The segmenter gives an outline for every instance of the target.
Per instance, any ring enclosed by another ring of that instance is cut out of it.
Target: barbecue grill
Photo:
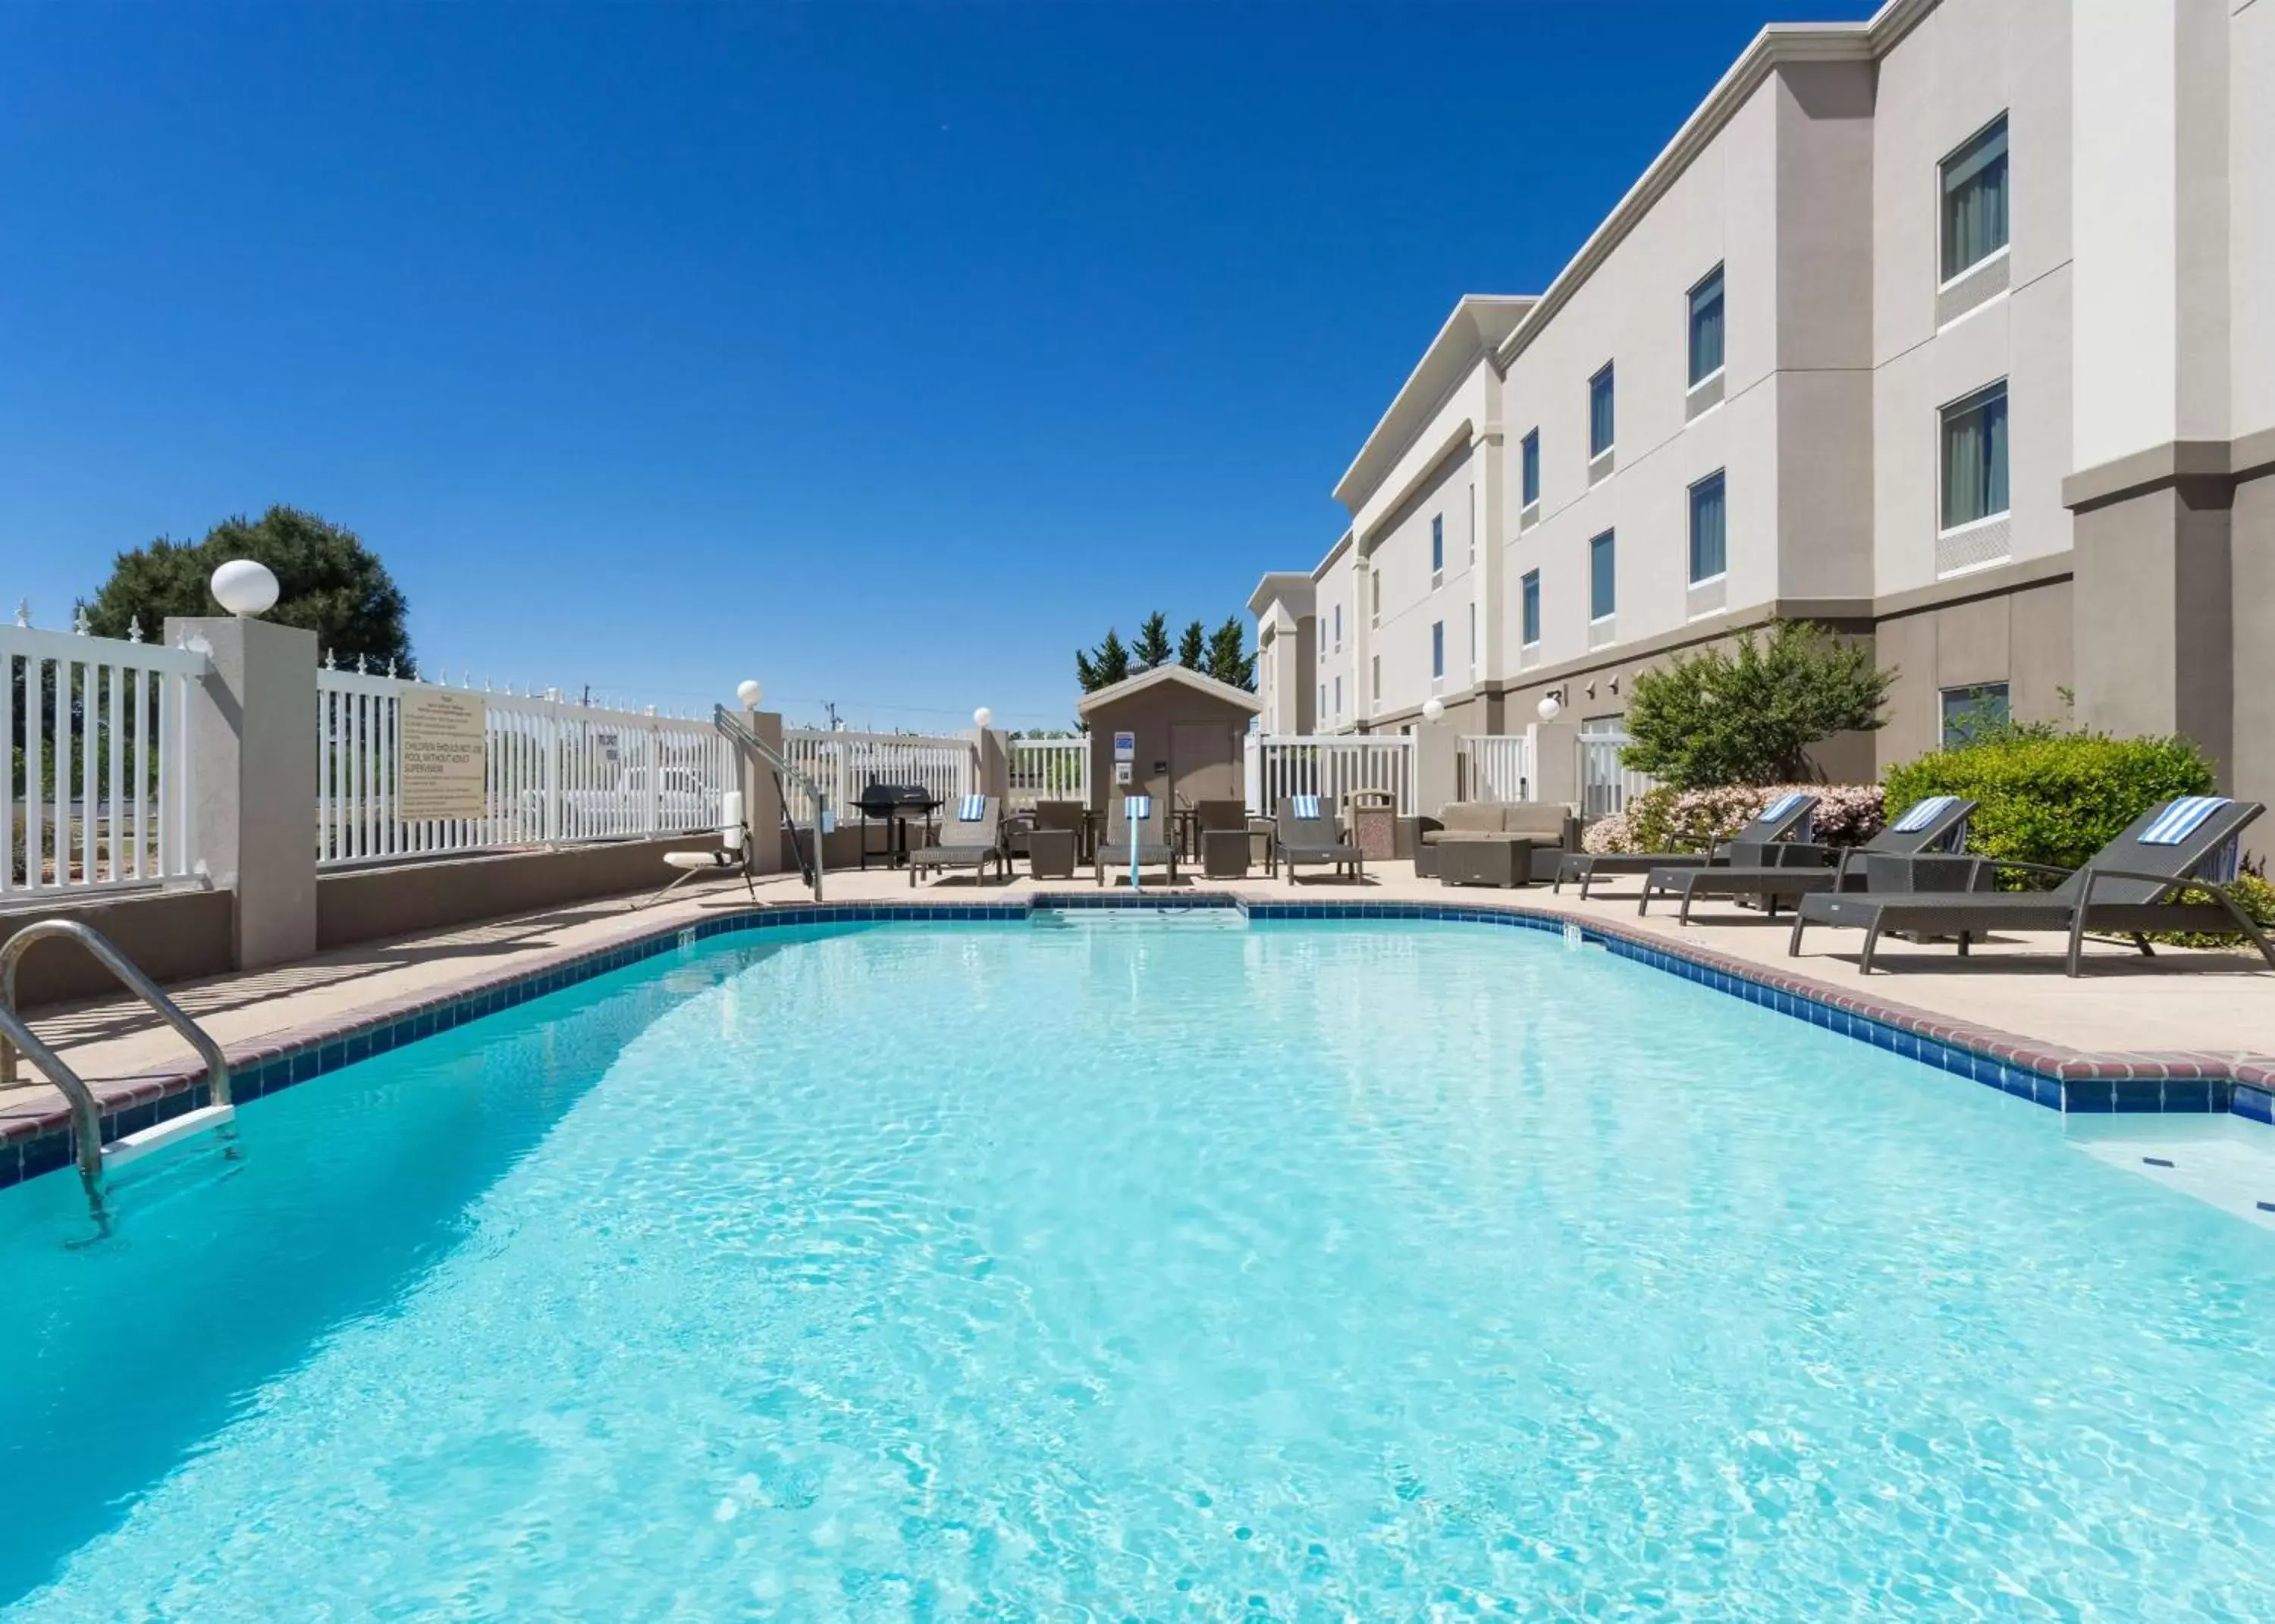
[[[920,816],[928,821],[943,802],[924,785],[872,783],[863,789],[853,803],[861,816],[860,866],[865,870],[869,850],[865,828],[873,821],[883,821],[888,827],[887,856],[888,868],[896,866],[908,851],[906,828],[909,819]]]

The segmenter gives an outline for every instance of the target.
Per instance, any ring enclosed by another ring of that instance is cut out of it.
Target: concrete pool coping
[[[1023,918],[1035,910],[1170,905],[1241,908],[1251,918],[1449,918],[1561,933],[1570,924],[1615,953],[2065,1112],[2228,1112],[2275,1123],[2275,1056],[2252,1047],[2087,1048],[2044,1035],[2095,1019],[2108,1031],[2114,988],[2117,1023],[2152,1039],[2208,1010],[2227,1016],[2213,1034],[2275,1031],[2275,977],[2232,955],[2192,954],[2189,966],[2143,965],[2129,948],[2096,952],[2082,980],[2044,974],[2049,946],[2018,937],[1978,951],[1962,972],[1896,972],[1862,981],[1844,957],[1810,957],[1808,975],[1768,962],[1769,936],[1781,953],[1784,925],[1727,910],[1687,929],[1631,910],[1632,898],[1557,896],[1539,888],[1482,892],[1414,880],[1401,864],[1367,887],[1246,880],[1128,894],[1021,878],[1007,885],[939,884],[911,892],[903,875],[833,875],[833,900],[819,906],[781,881],[754,907],[740,890],[699,893],[635,914],[619,900],[324,956],[298,965],[196,983],[177,995],[222,1041],[240,1103],[675,948],[687,929],[704,938],[804,923],[859,923],[888,918]],[[109,1002],[42,1015],[38,1026],[96,1091],[108,1141],[206,1104],[205,1071],[132,1008]],[[0,1099],[0,1188],[70,1164],[72,1136],[62,1096],[42,1084]],[[1997,990],[1997,1001],[2036,1030],[2022,1033],[1983,1021],[1949,984]],[[1879,994],[1911,985],[1933,1001],[1910,1003]]]

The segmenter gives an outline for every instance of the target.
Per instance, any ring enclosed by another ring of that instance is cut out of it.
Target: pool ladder
[[[105,1172],[204,1130],[226,1128],[234,1119],[228,1063],[218,1044],[106,938],[80,922],[61,918],[34,921],[0,944],[0,1091],[18,1085],[18,1054],[26,1054],[68,1102],[72,1120],[75,1157],[94,1218],[107,1229],[107,1213],[103,1190]],[[107,1144],[102,1143],[100,1108],[89,1086],[42,1041],[17,1011],[17,969],[32,945],[50,939],[75,941],[187,1041],[206,1062],[210,1103]]]

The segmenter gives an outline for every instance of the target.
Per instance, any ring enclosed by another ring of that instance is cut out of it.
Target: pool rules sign
[[[417,685],[402,691],[398,720],[400,748],[399,816],[405,821],[474,818],[486,815],[486,706],[480,695]]]

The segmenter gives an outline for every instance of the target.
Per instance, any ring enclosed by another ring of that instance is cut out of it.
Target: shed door
[[[1240,799],[1243,794],[1243,767],[1239,729],[1224,723],[1175,721],[1170,726],[1170,773],[1172,791],[1180,803],[1189,805],[1205,799]]]

